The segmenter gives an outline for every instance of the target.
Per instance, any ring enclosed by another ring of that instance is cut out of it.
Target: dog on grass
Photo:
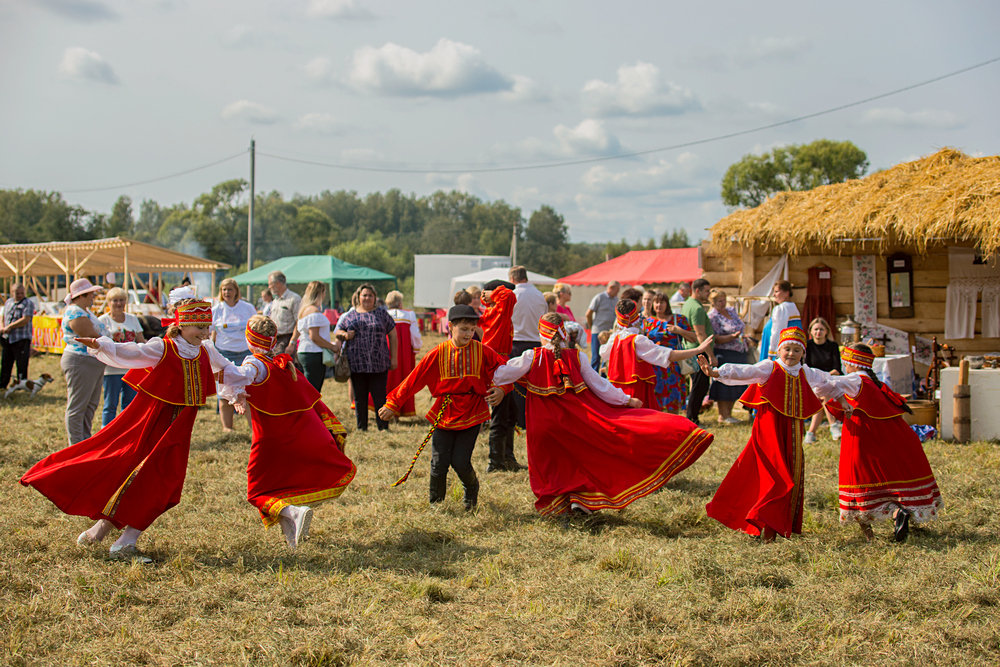
[[[52,376],[46,373],[42,373],[37,379],[33,380],[25,379],[9,387],[4,394],[4,399],[8,398],[11,394],[17,391],[28,391],[33,396],[39,392],[44,385],[53,381]]]

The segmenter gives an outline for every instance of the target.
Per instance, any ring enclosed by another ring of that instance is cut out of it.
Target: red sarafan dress
[[[803,510],[803,484],[804,460],[802,443],[805,429],[804,420],[821,409],[822,403],[814,394],[806,377],[807,366],[801,367],[797,376],[793,376],[777,362],[764,361],[760,364],[774,364],[769,377],[763,384],[751,384],[740,399],[747,406],[757,410],[749,441],[706,507],[707,514],[730,528],[756,536],[766,527],[787,538],[793,533],[801,533]]]
[[[644,408],[659,409],[659,402],[655,392],[656,376],[654,365],[638,357],[636,350],[636,344],[637,334],[628,334],[616,338],[612,345],[608,360],[607,375],[610,382],[630,396],[640,399]]]
[[[67,514],[107,520],[120,529],[127,525],[143,531],[159,516],[179,503],[186,473],[192,430],[197,411],[216,390],[212,367],[207,350],[202,347],[194,359],[181,358],[173,338],[166,337],[161,358],[154,367],[129,370],[123,380],[137,390],[137,396],[116,419],[91,437],[48,456],[25,473],[20,482],[35,488]]]
[[[323,402],[320,395],[300,372],[294,380],[288,368],[292,363],[291,356],[283,354],[273,359],[255,354],[240,367],[245,371],[252,367],[259,381],[248,384],[245,389],[250,410],[252,429],[251,453],[247,469],[248,487],[247,498],[259,511],[266,527],[276,523],[282,508],[291,505],[311,505],[340,496],[356,475],[356,466],[343,452],[346,431],[335,415]]]
[[[839,470],[840,520],[869,523],[882,519],[890,519],[897,508],[901,507],[908,511],[915,522],[924,522],[935,518],[943,505],[935,477],[918,437],[902,417],[904,400],[885,385],[880,388],[865,373],[852,373],[844,378],[858,377],[861,381],[860,390],[853,397],[845,393],[845,398],[854,408],[852,416],[845,420],[842,407],[834,401],[826,403],[830,412],[843,421]],[[840,378],[832,378],[839,385]]]
[[[622,509],[634,501],[660,489],[674,476],[695,462],[709,446],[714,436],[682,417],[650,409],[625,407],[629,397],[613,387],[587,364],[581,366],[578,349],[563,350],[558,361],[550,347],[527,350],[520,358],[510,360],[493,378],[498,385],[522,378],[527,391],[527,447],[530,483],[536,498],[535,508],[543,515],[557,515],[569,511],[573,502],[591,510]],[[601,399],[618,401],[616,406]]]

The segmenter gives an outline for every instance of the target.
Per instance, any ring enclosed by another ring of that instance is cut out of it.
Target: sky
[[[867,103],[758,131],[753,130],[895,91],[999,57],[1000,3],[903,1],[820,3],[798,2],[538,1],[194,0],[0,0],[0,187],[58,191],[71,203],[107,213],[120,195],[167,205],[190,202],[223,180],[249,177],[249,141],[256,140],[256,191],[309,195],[344,189],[363,194],[395,188],[420,195],[451,188],[520,207],[525,218],[545,203],[565,217],[571,241],[646,240],[680,228],[697,240],[728,211],[720,200],[720,182],[728,166],[745,155],[820,139],[851,140],[868,154],[872,172],[952,146],[977,157],[999,153],[1000,61]]]

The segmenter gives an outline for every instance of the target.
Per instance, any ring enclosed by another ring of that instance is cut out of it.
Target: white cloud
[[[85,22],[93,22],[105,20],[113,20],[119,18],[118,13],[101,2],[94,0],[36,0],[37,4],[53,12],[74,20]]]
[[[890,108],[877,108],[866,111],[861,120],[867,124],[916,129],[920,128],[943,129],[952,129],[964,125],[965,121],[957,114],[953,112],[940,110],[907,111],[896,107]]]
[[[617,171],[606,165],[596,165],[587,170],[581,180],[587,194],[605,197],[630,197],[655,195],[660,202],[701,201],[717,195],[714,191],[716,174],[693,153],[685,152],[676,156],[673,160],[662,158],[651,164],[631,169]]]
[[[380,48],[364,47],[354,53],[348,79],[351,84],[361,90],[377,94],[399,96],[429,96],[450,97],[512,90],[515,83],[513,79],[502,74],[486,62],[479,50],[471,46],[441,38],[430,51],[423,53],[392,43],[387,43]]]
[[[621,145],[616,136],[607,129],[602,121],[591,119],[585,119],[575,127],[571,128],[560,124],[554,128],[553,133],[563,154],[572,156],[581,155],[609,155],[621,152]]]
[[[272,124],[278,120],[278,114],[273,110],[258,103],[243,99],[235,102],[225,107],[221,113],[221,117],[225,120],[239,120],[255,124],[261,124],[263,125]]]
[[[649,116],[676,115],[701,109],[701,104],[691,91],[665,79],[656,65],[638,62],[634,65],[622,65],[617,71],[616,81],[612,83],[596,80],[587,81],[582,90],[583,102],[589,111],[598,116]]]
[[[60,73],[67,78],[83,81],[94,81],[113,85],[118,84],[119,80],[112,67],[97,53],[81,47],[66,48],[59,66]]]
[[[542,102],[549,101],[552,97],[541,86],[531,79],[527,77],[519,75],[512,75],[513,84],[509,90],[501,93],[501,97],[506,100],[512,102]]]
[[[333,63],[329,58],[323,57],[318,57],[311,60],[303,67],[306,77],[313,82],[323,84],[335,82],[335,72]]]
[[[810,43],[805,37],[774,37],[752,38],[747,46],[738,56],[744,60],[762,61],[790,59],[809,49]]]
[[[331,114],[319,112],[312,112],[301,115],[295,123],[295,128],[300,130],[311,131],[323,134],[335,134],[343,131],[343,126],[341,122]]]
[[[308,16],[320,18],[339,20],[364,20],[376,18],[373,13],[356,0],[309,0],[306,12]]]
[[[432,173],[425,176],[425,182],[429,185],[439,190],[445,190],[449,191],[453,190],[479,196],[481,188],[478,179],[472,174],[467,173],[459,174],[448,174]]]

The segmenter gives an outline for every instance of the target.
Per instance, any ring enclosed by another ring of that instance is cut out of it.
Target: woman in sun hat
[[[103,288],[93,284],[85,277],[71,282],[64,300],[67,306],[62,315],[62,331],[65,344],[60,364],[67,386],[67,400],[65,422],[69,444],[74,444],[90,437],[93,418],[100,400],[105,364],[88,354],[86,346],[76,341],[77,337],[95,338],[106,334],[106,327],[90,310],[96,296]]]

